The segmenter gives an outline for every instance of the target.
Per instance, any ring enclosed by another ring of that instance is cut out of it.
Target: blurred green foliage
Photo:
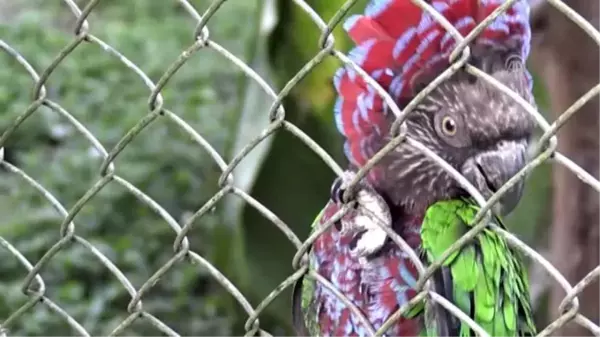
[[[226,160],[230,160],[251,137],[244,130],[260,131],[257,119],[264,119],[272,100],[254,94],[255,83],[214,50],[201,49],[179,70],[162,92],[167,107],[203,136]],[[251,206],[235,207],[234,197],[220,201],[214,209],[197,221],[189,235],[191,248],[211,262],[233,282],[254,306],[290,275],[294,247],[274,225]],[[148,112],[147,98],[151,92],[133,71],[96,45],[84,42],[58,66],[47,83],[48,95],[88,128],[108,151]],[[163,115],[131,142],[115,161],[116,173],[152,198],[181,223],[216,193],[220,170],[205,150]],[[83,207],[74,220],[76,234],[88,240],[115,263],[137,289],[173,256],[174,232],[158,214],[114,181]],[[277,0],[277,23],[272,33],[260,30],[263,0],[225,2],[208,24],[212,39],[256,69],[266,65],[261,74],[277,88],[282,88],[318,51],[319,30],[300,8],[287,0]],[[6,158],[42,184],[69,210],[99,178],[101,158],[91,145],[65,118],[43,106],[22,124],[6,145]],[[277,215],[303,240],[307,237],[310,224],[326,199],[334,173],[306,145],[289,133],[281,130],[270,137],[271,145],[244,167],[250,194]],[[130,59],[155,82],[192,42],[195,23],[176,1],[103,0],[89,18],[91,32]],[[180,262],[143,297],[144,308],[182,335],[222,335],[241,334],[247,317],[235,300],[203,268]],[[75,243],[58,253],[42,271],[49,297],[94,335],[108,334],[129,315],[126,310],[130,297],[123,286],[86,248]],[[59,240],[61,217],[35,189],[8,172],[0,172],[0,236],[12,243],[34,264]],[[71,40],[74,21],[64,3],[32,0],[16,15],[2,15],[11,19],[0,25],[0,38],[21,53],[39,72],[46,67]],[[334,125],[332,112],[334,93],[330,78],[340,63],[329,57],[295,87],[284,101],[286,117],[323,147],[337,161],[342,163],[341,140]],[[0,130],[5,130],[31,101],[32,80],[14,59],[0,52]],[[1,250],[0,321],[6,318],[28,299],[20,290],[26,271],[6,250]],[[535,200],[547,192],[547,175],[534,175],[525,203],[511,220],[514,228],[531,239],[538,223],[544,223],[544,203]],[[73,335],[66,321],[40,304],[10,329],[13,335]],[[260,326],[275,334],[289,334],[289,289],[266,309]],[[344,0],[307,1],[327,21],[333,16]],[[160,332],[140,319],[122,334],[133,335],[155,335]],[[334,31],[337,50],[347,51],[351,44],[339,25]],[[210,0],[190,1],[200,12],[207,8]],[[350,12],[359,11],[367,0],[360,0]]]
[[[81,122],[109,151],[148,111],[147,101],[150,91],[133,71],[96,45],[84,42],[58,66],[47,83],[48,95]],[[116,173],[150,196],[179,221],[198,209],[216,192],[220,171],[210,156],[176,125],[164,117],[160,117],[133,141],[116,159]],[[159,215],[116,182],[112,182],[85,206],[74,220],[76,234],[88,240],[120,268],[137,289],[173,255],[174,232]],[[69,210],[99,178],[100,157],[87,140],[65,119],[43,106],[23,123],[7,144],[7,158],[43,185]],[[103,1],[89,18],[91,32],[127,57],[155,81],[193,42],[194,20],[174,1]],[[200,50],[179,71],[162,92],[165,106],[183,119],[225,156],[234,139],[246,79],[241,71],[212,50]],[[55,256],[42,272],[49,296],[94,335],[109,334],[128,314],[126,310],[130,297],[118,280],[82,245],[73,244]],[[202,269],[187,263],[179,263],[143,299],[143,307],[183,335],[230,335],[235,324],[240,324],[233,298]],[[36,262],[59,238],[60,217],[40,194],[21,180],[3,171],[0,181],[0,235],[12,243],[31,261]],[[39,71],[43,70],[73,38],[68,7],[63,2],[26,3],[26,11],[0,27],[1,38],[24,56]],[[249,0],[224,5],[210,24],[211,37],[243,60],[247,60],[257,37],[259,2]],[[31,101],[32,80],[14,59],[3,52],[0,56],[0,129],[4,131]],[[223,214],[217,209],[198,220],[189,238],[194,249],[211,261],[223,261],[219,269],[230,274],[236,268],[228,264],[231,240],[215,241],[215,237],[225,237],[235,229],[221,221]],[[3,320],[27,299],[19,290],[26,271],[3,249],[0,265],[2,271],[0,316]],[[71,335],[70,328],[59,316],[39,305],[10,330],[14,335]],[[124,333],[134,335],[158,334],[149,323],[136,323]],[[199,10],[206,9],[210,1],[194,1]],[[247,17],[242,22],[230,17]]]

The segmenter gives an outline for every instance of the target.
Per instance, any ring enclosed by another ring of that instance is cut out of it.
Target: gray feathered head
[[[421,102],[409,116],[406,123],[407,136],[425,145],[464,175],[487,199],[521,169],[526,165],[528,149],[535,125],[534,117],[517,101],[497,88],[486,80],[467,74],[466,70],[461,70],[451,78],[438,87]],[[396,203],[411,207],[424,207],[437,200],[466,195],[465,190],[438,164],[418,149],[407,143],[403,143],[386,156],[381,164],[385,178],[380,188]],[[498,64],[484,64],[484,68],[494,78],[528,102],[534,104],[523,65],[514,58],[509,65],[499,59]],[[500,201],[503,213],[510,212],[521,198],[524,183],[522,179]]]

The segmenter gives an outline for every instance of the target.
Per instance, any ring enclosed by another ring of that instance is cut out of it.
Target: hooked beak
[[[504,141],[499,143],[495,148],[478,154],[467,160],[462,168],[463,173],[472,184],[478,189],[485,199],[488,199],[526,165],[527,149],[527,141]],[[507,215],[515,209],[522,196],[524,187],[524,177],[504,193],[493,208],[497,215]]]

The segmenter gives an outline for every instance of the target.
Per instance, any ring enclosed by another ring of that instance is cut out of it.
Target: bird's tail
[[[430,14],[409,0],[371,0],[363,14],[349,17],[344,24],[344,28],[356,44],[349,54],[350,59],[361,67],[381,85],[402,108],[416,93],[416,82],[433,75],[448,65],[448,58],[456,43],[452,35]],[[381,97],[350,67],[344,66],[337,71],[334,82],[338,96],[335,108],[335,117],[338,130],[346,137],[345,154],[352,165],[360,167],[381,147],[389,131],[390,122],[394,119]],[[529,6],[527,0],[518,0],[481,32],[473,43],[483,47],[509,46],[524,60],[528,57],[530,36],[529,17]],[[460,34],[465,36],[480,22],[506,1],[504,0],[428,0],[428,4],[451,23]]]

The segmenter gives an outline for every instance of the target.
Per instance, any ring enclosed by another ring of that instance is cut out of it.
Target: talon
[[[337,177],[334,181],[331,187],[330,194],[331,200],[338,204],[343,203],[343,196],[348,187],[348,184],[352,181],[355,176],[355,173],[351,171],[344,171],[341,177]]]
[[[330,195],[331,199],[336,203],[341,203],[342,201],[343,194],[346,190],[342,188],[343,181],[343,177],[337,177],[334,181],[331,188]]]

